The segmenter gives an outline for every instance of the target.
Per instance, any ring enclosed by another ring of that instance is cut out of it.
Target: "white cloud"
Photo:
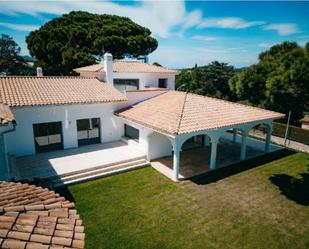
[[[208,36],[197,35],[190,37],[195,40],[208,41],[213,41],[218,40],[218,38],[213,36]]]
[[[187,29],[188,29],[195,26],[201,22],[202,18],[202,12],[200,10],[197,10],[193,11],[187,14],[186,19],[183,23],[183,24],[182,28]]]
[[[243,29],[254,26],[258,26],[266,23],[263,21],[247,21],[241,18],[235,17],[226,17],[224,18],[208,18],[203,20],[198,26],[200,28],[216,28],[235,29]]]
[[[293,23],[279,23],[277,24],[270,24],[263,27],[264,30],[272,30],[276,31],[279,35],[284,36],[293,34],[298,33],[300,32],[297,24]]]
[[[261,42],[263,43],[259,43],[258,46],[262,48],[269,48],[276,44],[277,43],[273,43]]]
[[[215,60],[229,63],[234,66],[239,67],[248,66],[257,62],[258,52],[254,51],[249,51],[242,49],[238,51],[243,53],[240,56],[231,50],[221,47],[208,48],[204,47],[193,47],[188,44],[182,44],[179,46],[162,46],[157,50],[153,52],[150,56],[150,62],[155,62],[156,61],[163,64],[161,65],[171,68],[183,68],[192,67],[196,64],[200,66],[205,65]]]
[[[26,14],[35,16],[39,16],[44,13],[60,15],[75,10],[87,11],[93,13],[103,14],[103,13],[119,15],[128,17],[138,24],[148,27],[152,31],[155,36],[159,36],[165,38],[171,35],[178,28],[182,32],[191,27],[197,25],[200,21],[202,14],[198,10],[187,12],[183,1],[172,1],[166,2],[144,1],[138,2],[134,5],[130,6],[113,2],[92,0],[86,1],[75,1],[69,0],[65,1],[32,1],[22,0],[20,1],[0,1],[0,8],[2,13],[11,14],[11,15]]]
[[[302,35],[300,36],[296,37],[299,39],[309,39],[309,35]]]
[[[36,25],[32,25],[16,24],[8,23],[4,22],[0,22],[0,26],[15,30],[24,31],[32,31],[39,28],[40,27]]]

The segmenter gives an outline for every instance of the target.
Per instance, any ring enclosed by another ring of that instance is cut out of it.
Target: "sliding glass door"
[[[36,153],[46,152],[47,151],[58,150],[63,149],[62,128],[61,122],[50,122],[48,123],[43,123],[33,124],[35,147]]]
[[[78,146],[100,143],[100,118],[92,118],[90,119],[83,119],[77,120],[77,130]]]

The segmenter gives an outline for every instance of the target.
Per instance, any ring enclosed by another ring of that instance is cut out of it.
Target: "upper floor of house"
[[[113,60],[112,56],[109,52],[104,54],[104,59],[101,63],[79,68],[74,69],[75,72],[79,73],[81,77],[95,77],[104,82],[112,84],[117,89],[122,92],[129,90],[143,90],[151,88],[165,88],[171,90],[175,90],[175,76],[180,72],[173,70],[158,66],[149,64],[140,61],[136,61]]]

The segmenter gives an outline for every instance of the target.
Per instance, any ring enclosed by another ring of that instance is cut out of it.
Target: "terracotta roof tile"
[[[155,130],[171,134],[181,134],[224,127],[268,119],[277,119],[283,117],[283,114],[245,105],[222,100],[189,93],[174,91],[169,91],[146,101],[142,102],[124,110],[119,111],[116,114],[121,117],[151,128]]]
[[[0,77],[0,102],[11,107],[18,106],[58,105],[65,104],[83,104],[127,101],[126,97],[119,92],[113,87],[107,83],[103,83],[94,78],[72,77]]]
[[[139,61],[132,61],[116,60],[114,61],[113,62],[113,72],[124,73],[163,73],[178,74],[178,71],[154,65],[149,64]],[[98,63],[100,64],[96,64],[84,67],[74,69],[74,71],[79,72],[105,72],[103,63]]]
[[[0,181],[0,212],[0,248],[28,248],[32,249],[51,248],[84,248],[84,238],[85,240],[84,228],[77,212],[74,208],[74,204],[66,200],[53,191],[32,185],[17,183]],[[20,205],[21,201],[26,201],[24,205]],[[51,200],[48,204],[44,204],[47,200]]]
[[[15,118],[10,109],[9,106],[4,104],[0,103],[0,126],[11,122],[15,122]]]

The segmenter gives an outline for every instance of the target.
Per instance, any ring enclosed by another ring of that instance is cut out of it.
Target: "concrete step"
[[[116,169],[134,165],[139,164],[145,163],[148,162],[144,159],[136,159],[138,160],[133,160],[111,165],[107,167],[106,166],[92,169],[86,170],[88,171],[76,172],[76,173],[65,176],[61,176],[59,177],[63,180],[68,180],[75,179],[92,175],[97,174],[104,172],[110,171]]]
[[[128,171],[147,166],[149,163],[148,161],[144,159],[139,159],[141,160],[132,160],[132,161],[111,166],[97,169],[64,177],[63,177],[53,180],[53,185],[55,188],[60,187],[66,185],[70,185],[76,183],[82,182],[95,179],[117,174]]]
[[[146,157],[144,156],[139,156],[141,157],[137,157],[124,160],[116,162],[114,162],[102,165],[94,166],[96,167],[87,168],[66,173],[59,175],[51,176],[47,178],[47,179],[51,180],[68,177],[75,175],[89,172],[94,171],[99,169],[108,168],[117,165],[122,164],[129,163],[133,161],[142,160],[146,160]]]
[[[121,138],[121,142],[122,141],[127,144],[130,145],[139,145],[138,141],[135,140],[127,137],[122,136]]]

